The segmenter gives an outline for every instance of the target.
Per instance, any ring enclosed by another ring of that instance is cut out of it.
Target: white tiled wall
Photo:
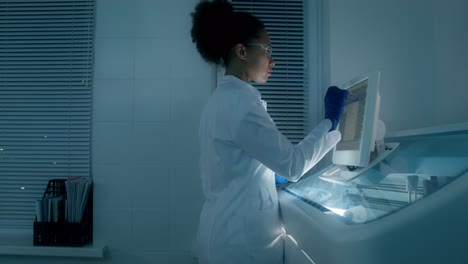
[[[210,92],[212,84],[212,68],[200,58],[190,38],[191,13],[198,0],[172,1],[140,0],[97,0],[95,52],[95,82],[93,122],[93,174],[95,182],[95,238],[104,241],[109,245],[110,253],[105,263],[193,263],[192,250],[194,245],[199,214],[203,199],[199,183],[197,130],[200,112]]]

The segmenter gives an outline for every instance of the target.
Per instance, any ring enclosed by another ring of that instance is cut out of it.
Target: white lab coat
[[[296,181],[322,158],[342,138],[338,131],[328,132],[331,127],[330,120],[324,120],[297,145],[293,145],[285,136],[280,133],[266,110],[266,103],[262,101],[259,91],[249,84],[233,76],[224,76],[219,82],[216,89],[210,98],[202,114],[200,124],[199,137],[201,149],[201,173],[202,187],[206,200],[201,213],[198,234],[198,252],[200,264],[250,264],[270,264],[283,263],[283,234],[280,221],[274,171],[291,181]]]

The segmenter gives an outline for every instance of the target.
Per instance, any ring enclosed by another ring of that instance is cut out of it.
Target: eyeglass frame
[[[243,45],[248,46],[256,46],[262,48],[264,51],[266,56],[270,58],[272,57],[272,47],[271,45],[267,45],[260,43],[246,43]]]

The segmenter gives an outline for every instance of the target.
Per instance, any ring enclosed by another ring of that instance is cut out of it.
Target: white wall
[[[190,38],[191,14],[198,0],[172,1],[136,0],[98,0],[96,36],[96,51],[93,136],[93,173],[96,184],[95,193],[95,235],[109,244],[113,258],[112,263],[192,263],[191,251],[194,244],[199,214],[203,199],[199,182],[198,153],[198,123],[200,112],[212,88],[213,69],[200,58]]]
[[[467,32],[468,18],[468,1],[462,0],[352,0],[323,0],[323,11],[324,83],[339,85],[355,76],[374,70],[381,70],[381,111],[380,118],[386,123],[388,131],[395,131],[462,122],[468,122],[468,36]]]
[[[170,1],[142,0],[97,0],[95,51],[95,67],[93,105],[92,156],[93,175],[95,184],[94,239],[102,241],[109,246],[109,253],[104,260],[94,260],[67,258],[29,257],[0,257],[0,263],[110,263],[114,264],[165,263],[183,264],[192,263],[191,251],[195,240],[199,214],[203,200],[199,181],[198,154],[198,124],[200,112],[213,86],[213,69],[200,58],[190,38],[191,14],[198,0]]]

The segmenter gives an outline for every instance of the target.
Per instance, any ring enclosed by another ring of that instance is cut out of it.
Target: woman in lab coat
[[[226,66],[225,76],[219,81],[202,114],[199,131],[199,136],[201,151],[201,176],[203,192],[206,198],[201,214],[198,235],[198,247],[199,263],[222,264],[232,263],[239,264],[270,264],[283,263],[283,232],[280,222],[277,193],[275,185],[275,172],[292,181],[296,181],[322,158],[341,138],[340,132],[334,130],[342,112],[343,94],[335,87],[334,93],[326,93],[330,102],[341,101],[337,104],[325,103],[328,108],[336,111],[328,110],[329,119],[323,119],[299,144],[294,145],[283,135],[279,131],[266,110],[266,105],[258,91],[249,82],[263,83],[267,81],[273,70],[275,63],[271,55],[271,42],[262,22],[248,13],[234,12],[230,3],[220,0],[211,2],[203,1],[196,6],[193,16],[192,39],[201,55],[206,61]]]

